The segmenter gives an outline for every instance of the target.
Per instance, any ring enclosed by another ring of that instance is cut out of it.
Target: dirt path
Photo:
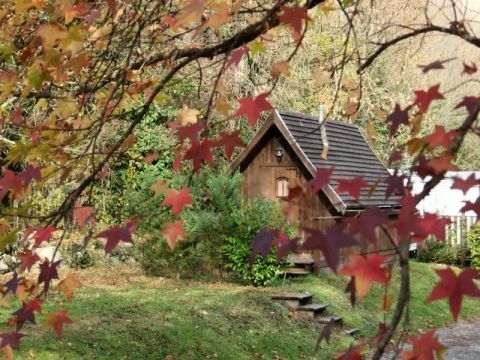
[[[441,328],[436,331],[440,339],[440,342],[448,347],[444,360],[480,360],[480,318],[477,319],[468,321],[459,321],[458,323],[449,325]],[[392,353],[388,353],[382,358],[386,360],[394,360],[401,359],[401,355],[396,356]],[[408,349],[408,345],[404,348]]]

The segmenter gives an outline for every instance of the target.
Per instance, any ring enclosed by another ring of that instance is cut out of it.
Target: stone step
[[[323,317],[319,317],[318,320],[321,323],[325,324],[329,324],[332,319],[335,323],[335,325],[341,325],[342,321],[342,317],[338,316],[327,316]]]
[[[307,275],[312,273],[309,269],[297,267],[292,267],[290,268],[286,268],[285,270],[285,274],[290,275]]]
[[[312,255],[310,254],[292,254],[287,257],[287,262],[297,265],[313,265],[315,262]]]
[[[308,305],[303,305],[298,307],[296,310],[299,312],[301,312],[301,316],[312,319],[317,317],[318,316],[326,309],[328,305],[324,304],[306,304]]]
[[[346,329],[342,331],[342,334],[346,335],[351,336],[355,335],[358,331],[358,329],[356,328],[352,328],[350,329]]]
[[[296,309],[301,306],[306,305],[311,303],[313,295],[310,293],[285,293],[281,294],[278,294],[271,297],[272,300],[280,303],[290,308]]]

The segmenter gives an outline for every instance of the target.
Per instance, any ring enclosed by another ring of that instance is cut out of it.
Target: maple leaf
[[[128,220],[124,226],[120,226],[116,225],[110,229],[102,231],[95,236],[97,238],[105,238],[107,239],[104,250],[105,250],[105,255],[109,253],[117,246],[120,241],[131,243],[132,241],[132,232],[134,232],[136,228],[137,222],[136,220]]]
[[[408,178],[406,175],[398,175],[396,170],[393,174],[389,175],[388,177],[383,180],[387,184],[387,188],[385,192],[385,199],[388,199],[392,194],[395,195],[399,195],[401,196],[405,194],[405,183]]]
[[[480,198],[476,198],[478,199],[474,202],[469,201],[465,201],[465,205],[459,210],[463,213],[465,213],[469,211],[473,211],[475,212],[477,217],[480,217]]]
[[[273,64],[271,70],[271,74],[274,79],[278,78],[281,75],[287,77],[290,75],[289,70],[289,62],[287,61],[280,61],[282,62],[277,62]]]
[[[431,134],[423,138],[423,142],[424,141],[428,143],[428,150],[432,150],[438,147],[443,146],[444,148],[448,148],[453,139],[457,136],[457,131],[453,130],[446,132],[444,127],[440,125],[435,125],[435,131]]]
[[[456,273],[449,267],[445,269],[436,269],[435,271],[441,280],[434,288],[427,301],[428,302],[434,301],[446,298],[448,298],[450,310],[456,322],[461,308],[462,302],[464,296],[476,297],[480,297],[480,290],[474,282],[474,278],[480,273],[478,270],[472,269],[463,270],[457,277]]]
[[[23,119],[22,112],[22,108],[19,106],[17,106],[14,111],[13,110],[10,114],[10,117],[12,120],[16,125],[20,125],[22,123]]]
[[[363,180],[363,176],[357,176],[351,180],[343,179],[338,179],[338,185],[335,192],[339,193],[346,192],[350,194],[354,199],[358,199],[360,195],[360,188],[364,188],[369,186],[370,185]]]
[[[371,243],[376,243],[378,239],[376,231],[376,227],[384,224],[389,220],[385,212],[378,208],[369,208],[361,212],[359,216],[346,218],[345,217],[344,221],[349,227],[349,232],[353,235],[358,233],[363,236]]]
[[[321,332],[317,341],[315,352],[318,352],[318,350],[320,346],[321,341],[325,340],[328,344],[330,341],[331,335],[336,323],[335,319],[332,318],[323,328]]]
[[[475,174],[473,172],[470,176],[465,179],[463,179],[459,177],[454,177],[453,179],[453,183],[451,189],[456,189],[461,190],[464,195],[468,193],[471,188],[479,184],[479,181],[475,178]]]
[[[458,103],[455,107],[455,109],[459,108],[464,107],[466,108],[469,114],[473,114],[477,107],[480,106],[480,96],[465,96],[462,100],[462,101]]]
[[[12,171],[8,169],[6,170],[5,171],[4,176],[0,181],[0,186],[2,189],[0,193],[0,200],[2,200],[7,194],[10,189],[15,183],[17,179],[17,178],[16,174]]]
[[[363,345],[361,344],[356,346],[351,345],[347,351],[336,356],[336,360],[362,360],[363,358],[362,354],[361,353],[363,349]]]
[[[161,181],[160,181],[150,186],[150,188],[149,189],[155,193],[155,196],[159,196],[161,194],[165,192],[167,184],[165,182]]]
[[[282,13],[278,17],[281,24],[286,24],[290,26],[293,31],[293,37],[297,42],[301,38],[301,34],[303,25],[309,18],[307,14],[307,7],[304,6],[300,7],[293,8],[286,5],[281,6]]]
[[[0,347],[4,348],[8,346],[13,349],[18,350],[20,349],[20,345],[19,342],[21,338],[26,335],[17,332],[14,332],[10,333],[4,333],[0,334],[0,340],[1,338]]]
[[[430,236],[435,236],[439,240],[445,241],[445,232],[446,226],[450,224],[451,220],[447,218],[438,217],[435,213],[425,213],[421,218],[417,220],[417,224],[418,230],[413,236],[412,240],[417,242],[425,239]]]
[[[233,51],[230,56],[229,60],[226,65],[225,68],[227,69],[232,65],[238,66],[241,60],[250,50],[249,46],[244,45],[239,48]]]
[[[188,138],[189,139],[191,143],[199,143],[199,133],[204,129],[205,125],[203,122],[196,122],[196,123],[188,125],[189,126],[183,126],[178,128],[178,136],[179,142],[183,142],[184,140]]]
[[[477,72],[478,71],[477,66],[475,62],[472,62],[471,65],[466,64],[468,63],[463,62],[464,69],[463,70],[462,74],[466,74],[471,75]]]
[[[64,324],[72,324],[74,322],[69,318],[68,314],[68,310],[65,309],[58,312],[50,312],[44,313],[45,318],[46,316],[46,321],[43,325],[45,329],[52,328],[55,332],[58,337],[61,337]]]
[[[20,268],[22,271],[25,270],[30,271],[33,265],[38,262],[40,261],[40,257],[36,254],[32,253],[32,251],[28,249],[23,253],[18,255],[17,256],[21,263]]]
[[[25,282],[25,277],[20,277],[19,279],[17,272],[14,272],[12,278],[5,283],[3,285],[4,291],[4,295],[8,294],[8,292],[10,292],[14,295],[16,295],[19,285]]]
[[[115,14],[116,10],[116,0],[104,0],[106,1],[110,11],[111,11],[112,14]]]
[[[409,116],[408,114],[411,108],[411,106],[409,106],[402,110],[399,104],[397,103],[396,102],[395,107],[393,113],[392,113],[387,117],[385,121],[391,123],[390,126],[390,136],[393,136],[397,131],[400,125],[408,125],[409,123]]]
[[[419,215],[416,206],[416,198],[409,193],[408,193],[399,201],[401,208],[397,218],[394,222],[390,224],[390,227],[396,229],[398,238],[402,241],[405,241],[409,239],[411,233],[420,233],[419,229],[418,224]]]
[[[42,299],[33,299],[28,302],[23,304],[22,308],[13,313],[16,318],[17,331],[19,331],[27,321],[31,323],[36,324],[34,312],[40,313],[41,309]]]
[[[176,120],[180,123],[181,126],[185,126],[191,124],[195,124],[197,121],[197,116],[198,116],[200,112],[199,111],[194,109],[190,109],[189,107],[184,104],[181,110],[178,111]]]
[[[258,254],[262,255],[265,259],[268,256],[272,242],[277,236],[279,230],[271,230],[266,228],[262,228],[254,237],[251,242],[250,247],[252,251],[250,255],[250,263],[254,263]]]
[[[382,284],[388,283],[387,269],[383,266],[388,257],[375,254],[365,256],[359,255],[350,255],[350,264],[343,265],[338,272],[340,275],[353,276],[355,280],[355,288],[359,297],[362,298],[367,294],[374,282]]]
[[[240,129],[238,129],[236,130],[230,134],[226,132],[222,132],[220,133],[220,137],[221,138],[216,141],[216,146],[222,146],[224,147],[225,155],[228,160],[230,160],[232,155],[235,148],[236,147],[245,147],[244,143],[240,137]]]
[[[409,336],[409,341],[411,344],[413,349],[402,353],[402,360],[418,360],[423,359],[428,360],[428,359],[432,360],[436,358],[440,359],[443,356],[441,356],[446,349],[446,347],[438,341],[438,337],[435,335],[434,330],[429,332],[422,334],[416,337],[412,336]]]
[[[160,204],[170,206],[172,207],[172,211],[175,216],[178,216],[185,206],[191,207],[193,203],[192,199],[190,195],[190,188],[185,188],[179,191],[168,189],[166,191],[167,196],[165,200]]]
[[[173,223],[168,222],[164,223],[162,232],[162,236],[166,239],[168,244],[171,249],[173,249],[177,241],[182,239],[185,237],[186,233],[183,226],[184,222],[183,220],[179,220]]]
[[[50,263],[48,259],[45,259],[40,265],[40,273],[37,280],[38,284],[44,283],[44,292],[47,293],[49,289],[51,281],[54,279],[58,279],[58,272],[57,268],[60,264],[61,260],[60,260]]]
[[[38,248],[41,244],[43,242],[48,242],[51,240],[53,233],[58,230],[54,227],[52,226],[44,227],[46,228],[39,226],[27,229],[26,233],[25,238],[29,238],[33,233],[33,238],[35,242],[33,246],[34,248]]]
[[[345,224],[336,224],[328,230],[327,234],[323,234],[319,229],[303,228],[309,235],[303,245],[303,249],[308,250],[321,250],[329,267],[336,273],[339,261],[339,250],[342,248],[351,247],[359,244],[354,238],[349,235],[344,233]]]
[[[278,231],[278,233],[274,240],[272,241],[272,245],[277,247],[277,259],[282,259],[290,253],[298,253],[298,246],[301,239],[299,237],[295,237],[292,239],[288,238],[288,236],[281,231]]]
[[[449,62],[455,59],[456,58],[448,58],[450,59],[442,60],[437,60],[427,65],[417,65],[417,67],[422,69],[422,73],[426,74],[427,73],[432,70],[435,70],[444,69],[444,64]]]
[[[432,159],[428,160],[427,165],[433,172],[434,175],[439,175],[448,171],[454,171],[458,170],[458,165],[457,167],[454,163],[453,165],[452,162],[455,158],[454,156],[450,155],[446,152],[441,155]]]
[[[77,203],[75,207],[74,206],[73,215],[74,217],[77,221],[81,229],[82,228],[83,228],[87,221],[92,218],[92,217],[94,210],[92,207],[83,207],[81,206]]]
[[[255,126],[262,112],[266,111],[273,110],[272,105],[265,99],[271,94],[267,93],[263,93],[254,98],[248,97],[242,98],[238,100],[240,106],[234,115],[235,117],[246,116],[251,127]]]
[[[322,168],[317,168],[316,171],[314,178],[309,181],[308,183],[314,192],[318,192],[325,186],[329,184],[331,175],[333,174],[335,168],[333,166],[328,169]]]
[[[377,333],[372,340],[372,342],[376,345],[378,345],[383,339],[385,335],[387,328],[385,324],[386,323],[379,323],[378,326],[378,331]]]
[[[427,112],[430,105],[433,100],[440,100],[445,98],[439,91],[440,84],[437,84],[430,87],[427,91],[419,90],[414,91],[415,95],[416,95],[416,99],[414,104],[418,106],[419,110],[423,113]]]
[[[200,168],[203,162],[212,163],[214,160],[211,151],[211,147],[215,146],[215,142],[207,139],[200,143],[192,143],[189,149],[185,153],[183,159],[186,160],[192,160],[194,172],[197,172]]]
[[[65,277],[57,286],[59,290],[63,291],[67,299],[69,300],[73,299],[74,293],[74,289],[82,287],[83,285],[79,280],[72,275],[70,274]]]

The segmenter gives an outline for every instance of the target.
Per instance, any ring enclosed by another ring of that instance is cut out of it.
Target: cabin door
[[[275,167],[274,170],[274,181],[273,185],[275,196],[278,200],[282,200],[288,197],[290,189],[298,185],[300,180],[299,173],[296,167]],[[296,225],[300,225],[300,208],[299,204],[287,203],[285,202],[286,206],[288,206],[288,212],[287,217],[289,221]]]

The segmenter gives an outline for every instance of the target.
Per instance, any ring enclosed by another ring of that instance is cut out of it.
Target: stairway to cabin
[[[324,324],[329,324],[332,320],[336,326],[343,328],[343,317],[326,314],[327,310],[328,304],[323,304],[313,303],[313,295],[310,293],[284,293],[282,294],[274,295],[270,298],[274,301],[277,302],[286,307],[296,316],[299,318],[307,319],[317,321]],[[343,329],[342,334],[353,336],[358,330],[354,328],[349,328],[347,329]]]
[[[285,276],[302,276],[310,274],[313,272],[314,260],[312,254],[292,254],[287,257],[287,262],[292,265],[286,268],[285,269]]]

